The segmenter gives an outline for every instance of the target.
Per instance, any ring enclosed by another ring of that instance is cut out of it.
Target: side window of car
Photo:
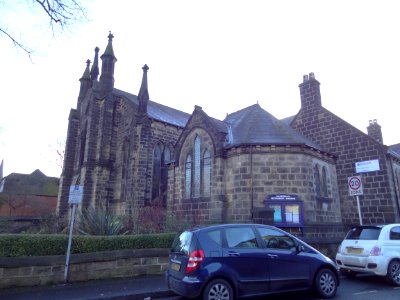
[[[256,248],[258,247],[255,235],[251,227],[234,227],[226,229],[226,237],[227,243],[229,248]]]
[[[400,240],[400,227],[393,227],[390,232],[390,240]]]
[[[210,239],[215,242],[219,245],[222,245],[221,230],[214,230],[207,233],[207,234]]]
[[[270,228],[258,227],[258,230],[263,240],[265,241],[266,247],[270,249],[293,250],[295,249],[295,243],[293,239],[289,236],[277,230],[271,229]]]

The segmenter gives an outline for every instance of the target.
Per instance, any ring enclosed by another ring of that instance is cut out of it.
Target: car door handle
[[[228,256],[231,256],[236,257],[240,255],[238,252],[230,251],[228,252]]]
[[[267,254],[268,258],[275,259],[279,258],[278,257],[278,255],[272,254]]]

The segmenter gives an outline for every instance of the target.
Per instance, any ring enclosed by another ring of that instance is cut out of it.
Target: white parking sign
[[[70,186],[69,197],[69,204],[78,204],[82,203],[83,193],[83,186],[77,185],[72,185]]]
[[[361,176],[350,176],[352,177],[348,177],[348,179],[349,195],[352,196],[363,195],[363,190]]]

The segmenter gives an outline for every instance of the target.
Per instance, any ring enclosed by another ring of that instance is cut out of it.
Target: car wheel
[[[387,278],[390,283],[396,286],[400,286],[400,261],[396,260],[390,262],[387,273]]]
[[[216,279],[209,282],[203,292],[203,300],[233,300],[233,290],[230,284],[226,281],[222,279]]]
[[[337,279],[335,275],[331,270],[327,269],[321,269],[317,274],[315,278],[315,287],[317,292],[321,297],[326,299],[334,297],[336,293],[337,289]]]

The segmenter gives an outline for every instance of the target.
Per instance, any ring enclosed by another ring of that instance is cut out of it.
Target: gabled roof
[[[155,120],[184,128],[190,116],[190,114],[183,112],[161,104],[157,103],[153,101],[148,102],[147,112],[149,117]],[[117,96],[122,96],[126,98],[138,106],[139,105],[139,101],[137,96],[121,90],[114,88],[113,94]]]
[[[284,122],[279,120],[260,107],[259,104],[255,104],[227,116],[224,121],[228,126],[228,137],[226,147],[232,147],[246,144],[269,145],[307,145],[321,150],[321,147],[309,139],[308,139],[293,129]]]
[[[58,192],[59,182],[59,178],[55,177],[49,177],[44,174],[38,169],[30,174],[13,173],[3,178],[2,183],[1,181],[2,190],[1,192],[17,194],[37,195],[52,196],[57,196]]]

